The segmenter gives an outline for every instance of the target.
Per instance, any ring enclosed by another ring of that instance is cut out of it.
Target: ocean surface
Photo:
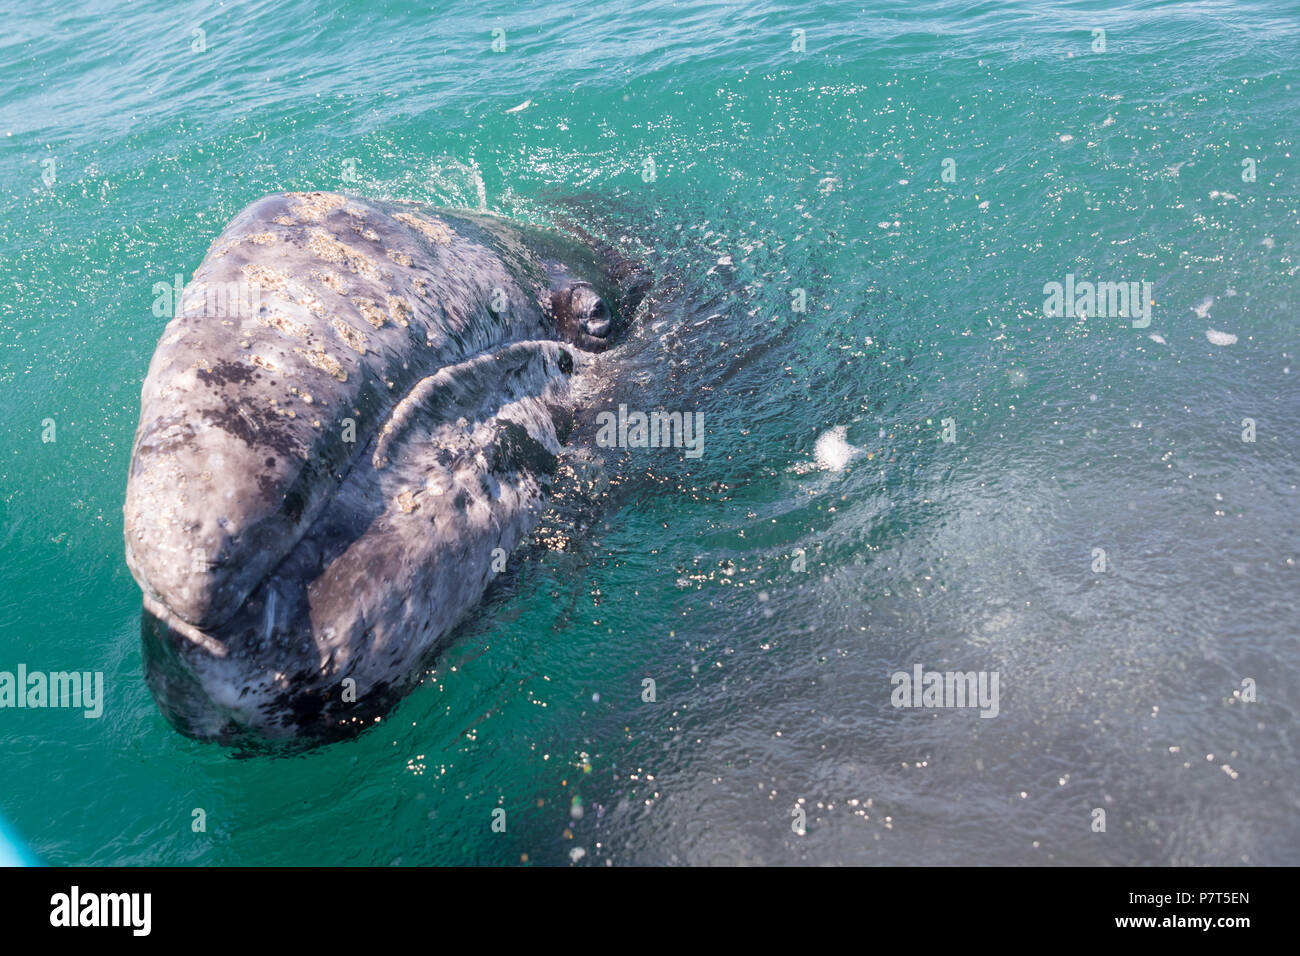
[[[0,816],[51,864],[1300,864],[1300,457],[1300,164],[1300,9],[1285,2],[843,2],[3,3],[0,15],[0,670],[103,672],[103,716],[67,709],[0,708]],[[453,636],[419,688],[360,738],[292,755],[244,754],[183,738],[160,717],[142,678],[139,592],[123,561],[122,503],[142,380],[166,319],[154,315],[155,284],[190,274],[227,221],[263,193],[310,188],[484,210],[533,223],[574,220],[645,261],[656,282],[638,326],[619,348],[605,408],[701,412],[707,436],[699,459],[675,449],[594,449],[608,487],[594,517],[549,516],[547,541]],[[894,676],[917,668],[998,675],[998,709],[896,707]],[[1045,314],[1048,284],[1072,282],[1149,283],[1149,324],[1122,314]]]

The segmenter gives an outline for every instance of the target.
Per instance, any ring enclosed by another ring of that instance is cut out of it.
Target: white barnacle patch
[[[413,260],[411,256],[406,253],[390,248],[387,252],[388,257],[397,264],[405,267],[409,267],[413,266]]]
[[[453,488],[452,477],[440,468],[427,475],[425,482],[425,492],[430,495],[440,497],[451,492]]]
[[[408,514],[416,510],[419,506],[414,493],[409,490],[404,490],[396,497],[396,503],[399,510],[404,514]]]
[[[412,312],[410,306],[406,300],[400,297],[392,295],[388,295],[386,301],[390,315],[396,323],[404,327],[408,327]]]
[[[313,192],[289,192],[288,196],[295,200],[292,211],[305,221],[320,221],[332,211],[346,205],[346,197],[335,193]]]
[[[349,290],[347,283],[341,275],[336,272],[328,270],[313,270],[312,276],[328,289],[340,295],[346,295]]]
[[[352,349],[361,355],[366,355],[366,339],[362,333],[336,317],[330,321],[330,325],[343,341]]]
[[[277,367],[269,360],[260,355],[254,354],[251,358],[252,363],[268,371],[273,372],[278,371]]]
[[[312,229],[309,235],[308,248],[321,259],[334,263],[345,263],[352,254],[351,250],[322,229]]]
[[[373,281],[380,281],[381,276],[373,261],[369,257],[350,248],[322,229],[313,229],[308,240],[308,249],[321,259],[327,262],[345,265],[354,272]]]
[[[287,335],[299,338],[306,337],[311,331],[306,325],[293,321],[277,312],[268,313],[264,312],[256,315],[256,321],[265,326],[276,329]]]
[[[288,277],[274,269],[255,263],[250,263],[243,266],[242,272],[251,284],[263,289],[283,293],[287,290],[289,283]]]
[[[357,298],[352,301],[364,319],[377,330],[385,324],[385,315],[372,299],[365,298]]]
[[[436,244],[449,244],[451,239],[454,234],[450,228],[440,220],[432,219],[404,212],[394,214],[393,218],[415,230]]]
[[[315,296],[308,293],[303,293],[297,300],[299,304],[318,317],[323,317],[325,313],[324,307],[320,300]]]
[[[296,412],[291,409],[281,407],[277,399],[271,397],[270,402],[273,411],[281,417],[296,418]]]
[[[309,364],[331,376],[340,382],[346,382],[348,377],[347,373],[338,360],[324,351],[323,347],[317,347],[311,350],[299,348],[294,349],[297,353],[302,354]]]

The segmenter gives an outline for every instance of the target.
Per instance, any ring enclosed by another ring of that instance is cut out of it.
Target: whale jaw
[[[161,616],[146,608],[141,611],[141,631],[146,683],[160,712],[174,729],[189,738],[235,748],[246,753],[305,749],[353,737],[388,714],[410,688],[376,686],[360,701],[344,709],[332,689],[300,687],[256,702],[243,699],[250,685],[243,685],[229,673],[210,671],[185,655],[191,627],[164,611]],[[228,703],[233,699],[240,702],[236,707]]]

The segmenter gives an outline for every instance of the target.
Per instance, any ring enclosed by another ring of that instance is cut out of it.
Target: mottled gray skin
[[[149,684],[165,715],[186,734],[228,742],[327,737],[353,732],[376,720],[406,688],[433,647],[479,600],[501,562],[539,518],[583,378],[616,331],[613,319],[635,305],[605,262],[581,242],[488,217],[323,193],[263,197],[238,215],[210,248],[161,338],[145,381],[124,509],[127,562],[144,593],[144,636]],[[237,296],[215,296],[243,280]]]

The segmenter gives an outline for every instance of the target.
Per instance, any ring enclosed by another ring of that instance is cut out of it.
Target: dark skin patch
[[[204,418],[207,422],[226,431],[242,440],[251,447],[265,447],[286,456],[295,455],[298,449],[292,434],[285,428],[281,419],[274,411],[266,407],[232,404],[223,409],[209,411]]]
[[[258,377],[250,367],[242,363],[230,361],[224,361],[216,364],[209,369],[199,368],[196,374],[199,380],[214,387],[224,386],[230,384],[250,384]]]
[[[506,474],[527,471],[537,475],[554,473],[557,468],[557,458],[543,445],[531,436],[523,426],[515,422],[503,421],[499,428],[493,450],[492,471],[499,474]]]
[[[287,691],[273,699],[270,713],[289,713],[293,722],[299,727],[308,728],[318,725],[320,717],[329,702],[325,694],[303,693]],[[304,672],[291,676],[290,683],[294,686],[304,686],[313,675]]]
[[[296,524],[301,517],[307,503],[304,495],[295,487],[284,494],[284,512],[290,521]]]
[[[572,409],[558,404],[548,404],[547,409],[549,413],[558,438],[561,444],[566,443],[575,423],[575,415]]]
[[[259,489],[265,498],[270,499],[276,494],[277,488],[277,482],[275,477],[269,474],[264,473],[260,473],[256,476]]]

